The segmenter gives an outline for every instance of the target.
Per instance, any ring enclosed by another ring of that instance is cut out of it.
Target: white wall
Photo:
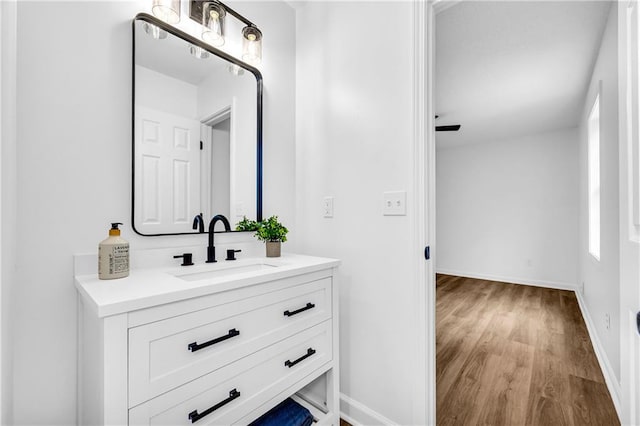
[[[17,112],[18,116],[17,189],[18,220],[14,225],[19,237],[15,251],[18,263],[17,278],[12,293],[14,374],[12,394],[14,400],[12,424],[74,425],[76,416],[76,293],[73,285],[72,254],[95,252],[98,242],[105,238],[109,222],[117,220],[127,223],[122,232],[134,248],[173,247],[206,243],[205,236],[145,238],[135,235],[130,226],[131,146],[131,20],[142,8],[134,2],[47,2],[22,2],[18,4]],[[263,72],[265,79],[265,212],[279,214],[288,225],[293,223],[294,138],[295,70],[294,11],[283,2],[237,3],[237,10],[252,18],[265,34]],[[237,237],[225,236],[215,239],[223,246]]]
[[[343,400],[342,410],[364,424],[379,423],[385,419],[401,424],[412,424],[412,357],[416,352],[412,335],[413,279],[411,256],[411,216],[382,216],[383,191],[407,190],[410,195],[412,182],[413,4],[408,2],[307,2],[297,8],[297,31],[296,236],[300,252],[339,258],[344,262],[338,271],[340,294],[340,345],[341,391],[349,400]],[[334,218],[323,218],[322,201],[324,196],[334,196]],[[413,200],[408,197],[408,211],[413,212]]]
[[[438,146],[436,157],[436,171],[437,243],[436,270],[441,273],[501,280],[503,281],[573,288],[577,283],[578,193],[578,141],[576,128],[522,137],[512,140],[452,147]]]
[[[13,355],[12,302],[12,291],[16,283],[15,263],[16,231],[16,116],[15,88],[16,84],[16,7],[14,2],[0,2],[0,40],[1,48],[0,89],[2,102],[0,106],[0,162],[1,177],[0,224],[1,257],[0,262],[0,288],[1,334],[0,395],[0,423],[4,425],[11,424],[13,408]]]
[[[276,214],[285,225],[294,225],[295,199],[296,99],[296,15],[294,9],[283,1],[240,1],[227,3],[240,13],[251,18],[263,33],[263,60],[260,67],[264,80],[263,138],[264,150],[264,163],[263,178],[265,182],[264,188],[263,217],[267,217]],[[297,228],[289,226],[290,232],[283,248],[284,251],[295,251]]]
[[[620,264],[619,247],[620,230],[619,225],[619,161],[618,138],[618,91],[617,8],[614,2],[610,13],[586,98],[580,128],[580,226],[579,230],[580,282],[584,282],[584,298],[590,316],[594,323],[596,331],[616,378],[620,380],[619,293]],[[602,82],[602,91],[600,95],[600,150],[601,212],[601,257],[599,261],[588,253],[587,144],[587,121],[600,81]],[[611,316],[611,330],[605,328],[605,316],[608,312]]]
[[[136,105],[142,105],[157,110],[177,115],[191,119],[199,119],[197,98],[198,100],[198,87],[185,81],[163,74],[155,70],[139,65],[135,65],[136,81]]]

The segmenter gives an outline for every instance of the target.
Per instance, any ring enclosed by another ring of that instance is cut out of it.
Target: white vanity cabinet
[[[339,424],[337,288],[333,270],[340,262],[330,259],[289,255],[272,262],[280,262],[272,268],[197,280],[180,280],[180,274],[189,268],[166,270],[135,270],[125,279],[100,282],[94,274],[76,276],[76,286],[79,292],[79,389],[78,420],[81,425],[215,425],[248,424],[290,396],[309,408],[319,424]],[[314,401],[299,391],[323,374],[326,378],[326,397],[324,401]]]

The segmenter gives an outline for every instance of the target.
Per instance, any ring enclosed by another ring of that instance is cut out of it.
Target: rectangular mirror
[[[202,213],[206,225],[214,215],[223,214],[233,225],[245,217],[256,220],[262,220],[262,77],[258,70],[147,14],[138,14],[133,23],[133,181],[132,217],[134,230],[141,235],[171,235],[197,233],[192,227],[195,216]]]

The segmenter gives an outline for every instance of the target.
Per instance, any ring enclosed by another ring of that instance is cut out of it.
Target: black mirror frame
[[[263,78],[259,70],[222,51],[215,48],[147,13],[138,13],[132,21],[132,95],[131,126],[132,155],[131,162],[132,166],[131,223],[133,229],[138,235],[147,236],[192,235],[201,234],[197,232],[143,234],[136,229],[134,220],[135,214],[134,210],[135,202],[135,85],[135,25],[136,21],[143,21],[151,24],[202,49],[250,72],[255,76],[257,84],[257,117],[256,164],[256,221],[262,221],[262,203],[263,145]],[[248,232],[246,231],[233,231],[237,232]]]

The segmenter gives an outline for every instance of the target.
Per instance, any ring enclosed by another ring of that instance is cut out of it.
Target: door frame
[[[16,138],[17,120],[16,112],[17,95],[16,91],[17,67],[17,3],[13,1],[0,1],[0,89],[2,93],[0,105],[0,248],[0,424],[10,424],[13,420],[13,353],[12,349],[13,331],[11,324],[12,312],[11,305],[13,284],[16,280],[16,254],[17,184],[17,147]]]
[[[640,292],[636,286],[640,277],[640,144],[638,140],[640,136],[640,121],[638,115],[640,108],[640,72],[638,63],[640,44],[640,5],[634,0],[618,1],[618,52],[619,142],[620,158],[619,158],[621,198],[620,211],[620,375],[622,379],[620,385],[620,415],[622,424],[635,424],[640,421],[640,406],[636,399],[640,396],[640,336],[635,329],[635,312],[640,309]]]
[[[413,98],[414,132],[413,142],[414,174],[413,178],[415,202],[412,227],[413,233],[415,284],[414,292],[416,324],[416,356],[414,369],[417,378],[412,389],[414,403],[412,416],[414,424],[436,424],[436,351],[435,338],[436,334],[435,299],[435,257],[436,253],[435,212],[435,116],[433,96],[435,65],[435,14],[456,2],[444,0],[419,0],[414,2],[414,94]],[[426,260],[426,247],[429,247],[430,258]]]

